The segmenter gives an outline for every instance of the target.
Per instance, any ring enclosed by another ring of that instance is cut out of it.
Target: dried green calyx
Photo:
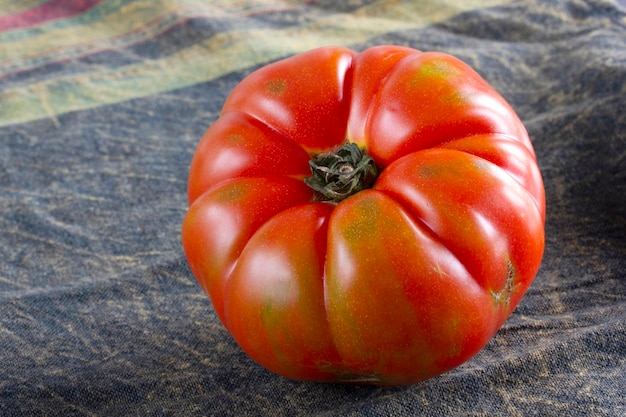
[[[378,174],[378,170],[374,161],[366,152],[353,143],[348,143],[330,152],[317,155],[313,160],[309,161],[312,176],[304,179],[305,183],[316,191],[318,200],[325,201],[338,202],[358,192],[371,187],[374,183]]]

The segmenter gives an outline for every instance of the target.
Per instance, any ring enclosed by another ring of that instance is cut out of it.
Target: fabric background
[[[429,1],[355,0],[345,1],[53,0],[0,0],[0,416],[263,416],[625,416],[626,407],[626,12],[618,2],[605,0]],[[318,46],[336,44],[359,49],[389,43],[451,53],[468,62],[512,104],[529,130],[545,182],[547,200],[546,251],[540,272],[521,304],[485,349],[464,365],[441,376],[413,386],[388,388],[297,383],[272,374],[250,361],[221,326],[209,302],[188,269],[180,244],[180,224],[187,208],[185,191],[189,162],[202,132],[215,120],[229,91],[247,74],[265,63]]]

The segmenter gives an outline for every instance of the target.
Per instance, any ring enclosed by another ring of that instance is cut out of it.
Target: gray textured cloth
[[[203,131],[214,121],[228,92],[255,67],[227,73],[208,81],[144,97],[59,114],[54,117],[6,124],[0,132],[0,416],[74,415],[123,416],[139,415],[334,416],[621,416],[626,415],[626,16],[616,3],[597,0],[556,1],[522,1],[460,13],[437,23],[385,33],[350,46],[358,50],[372,45],[390,43],[451,53],[468,62],[512,104],[529,130],[545,182],[547,200],[546,249],[541,270],[523,301],[490,343],[473,360],[441,376],[413,386],[390,388],[312,384],[291,381],[269,373],[247,357],[219,323],[209,301],[189,271],[180,244],[180,225],[186,209],[186,175],[191,156]],[[196,16],[148,41],[39,69],[31,69],[0,79],[0,88],[16,88],[30,79],[65,76],[90,59],[115,66],[126,60],[156,60],[155,54],[210,38],[228,25],[215,16]],[[246,22],[261,27],[286,25],[305,19],[311,7],[247,15]],[[362,1],[338,11],[327,5],[326,13],[357,13]]]

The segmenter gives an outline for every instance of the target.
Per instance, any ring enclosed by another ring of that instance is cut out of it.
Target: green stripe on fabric
[[[6,15],[19,13],[33,8],[38,6],[48,1],[49,0],[0,0],[0,15]]]
[[[36,27],[0,33],[0,60],[14,57],[22,60],[51,51],[59,53],[66,49],[82,47],[87,48],[89,43],[108,40],[132,31],[145,25],[154,19],[170,10],[175,9],[176,4],[168,8],[167,4],[172,2],[166,0],[149,2],[133,0],[108,0],[92,8],[85,13],[71,18],[52,21]]]
[[[213,0],[209,3],[199,0],[155,0],[151,1],[131,0],[108,0],[76,17],[50,22],[33,29],[16,30],[0,33],[0,74],[26,70],[47,63],[93,53],[106,49],[123,47],[156,36],[179,22],[195,17],[218,18],[229,17],[234,18],[249,14],[270,10],[274,11],[293,8],[272,0],[251,2],[245,1]]]
[[[56,116],[64,113],[111,104],[181,88],[208,81],[230,72],[239,70],[313,48],[326,45],[349,45],[362,42],[381,34],[418,27],[451,17],[464,10],[500,4],[504,1],[475,0],[464,3],[462,9],[457,6],[442,7],[439,0],[436,5],[429,1],[414,5],[410,10],[394,1],[379,2],[360,10],[355,14],[340,14],[322,17],[303,26],[279,30],[247,30],[223,33],[164,58],[123,67],[58,78],[0,92],[0,126],[46,118],[50,118],[56,122]]]
[[[283,2],[269,0],[250,2],[249,0],[243,1],[213,0],[209,2],[202,0],[107,0],[83,14],[74,18],[53,21],[34,29],[25,29],[8,33],[0,33],[0,44],[12,42],[22,42],[25,49],[35,51],[39,49],[44,50],[53,40],[56,46],[67,47],[77,43],[83,44],[99,34],[106,34],[110,37],[121,35],[160,19],[164,16],[171,14],[177,14],[182,18],[194,15],[212,17],[238,16],[265,10],[277,10],[294,7],[286,7]]]

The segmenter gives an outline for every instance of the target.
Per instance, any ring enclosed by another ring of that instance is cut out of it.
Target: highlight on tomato
[[[190,268],[211,301],[217,316],[239,345],[252,359],[275,373],[298,380],[386,385],[413,384],[460,366],[482,349],[508,318],[537,274],[544,250],[545,195],[533,147],[524,126],[510,105],[470,67],[454,56],[396,46],[376,46],[359,53],[342,47],[325,47],[298,54],[260,68],[241,81],[226,99],[221,114],[200,140],[190,166],[188,186],[189,209],[182,225],[182,243]]]

